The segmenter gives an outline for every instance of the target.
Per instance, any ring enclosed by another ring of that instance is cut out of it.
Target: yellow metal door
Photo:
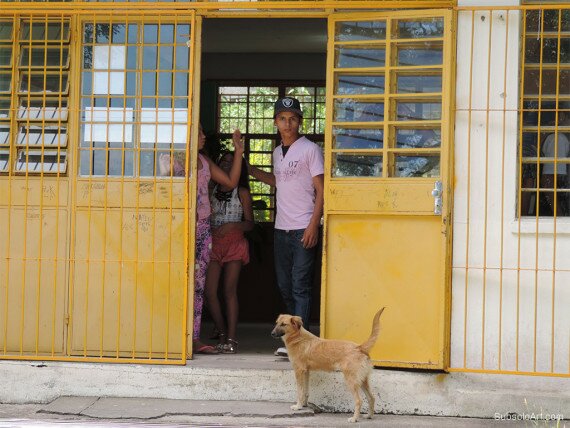
[[[10,13],[3,10],[0,16],[0,130],[0,358],[60,358],[65,352],[65,318],[68,265],[67,261],[68,209],[68,184],[66,173],[68,146],[68,79],[70,63],[70,18],[66,16],[51,17],[40,14]]]
[[[382,305],[387,307],[382,319],[382,333],[370,356],[376,365],[440,369],[447,367],[449,332],[449,281],[448,264],[450,245],[450,148],[452,73],[452,12],[439,10],[376,13],[372,14],[332,14],[329,19],[327,118],[325,164],[325,234],[323,266],[324,290],[322,297],[322,329],[324,337],[363,341],[369,334],[373,315]]]
[[[80,53],[78,100],[80,111],[78,159],[73,173],[72,252],[74,261],[71,275],[69,352],[76,356],[106,358],[124,357],[143,361],[184,363],[186,358],[186,329],[189,245],[192,181],[189,177],[189,142],[191,115],[194,14],[163,17],[159,15],[142,17],[132,16],[84,18],[79,24],[79,34],[85,35]]]

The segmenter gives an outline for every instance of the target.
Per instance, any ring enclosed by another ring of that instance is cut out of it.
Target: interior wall
[[[244,80],[248,79],[257,80],[324,80],[326,75],[326,53],[205,53],[202,57],[202,79],[207,80]]]

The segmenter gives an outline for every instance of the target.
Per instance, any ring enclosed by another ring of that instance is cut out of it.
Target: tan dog
[[[297,316],[282,314],[277,318],[276,325],[272,332],[272,336],[283,340],[287,349],[289,358],[294,368],[297,385],[297,403],[290,408],[294,411],[307,406],[308,397],[309,375],[310,370],[331,371],[342,371],[347,385],[354,396],[355,408],[353,416],[347,420],[351,422],[357,422],[360,416],[360,411],[362,402],[359,391],[363,390],[367,398],[369,408],[367,418],[373,418],[375,400],[370,390],[368,378],[372,368],[368,354],[378,338],[380,331],[379,319],[385,308],[381,308],[376,314],[374,318],[370,337],[361,345],[348,341],[321,339],[304,329],[302,319]]]

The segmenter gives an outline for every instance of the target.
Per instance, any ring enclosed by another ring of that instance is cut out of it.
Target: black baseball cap
[[[301,109],[300,103],[297,99],[290,97],[285,97],[277,100],[274,106],[274,118],[280,113],[286,111],[295,113],[301,117],[303,117],[303,113]]]

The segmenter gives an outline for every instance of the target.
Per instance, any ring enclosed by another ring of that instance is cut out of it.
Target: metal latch
[[[440,181],[436,181],[434,187],[434,188],[431,193],[434,198],[434,214],[439,215],[443,214],[442,213],[442,197],[443,189],[442,182]]]

